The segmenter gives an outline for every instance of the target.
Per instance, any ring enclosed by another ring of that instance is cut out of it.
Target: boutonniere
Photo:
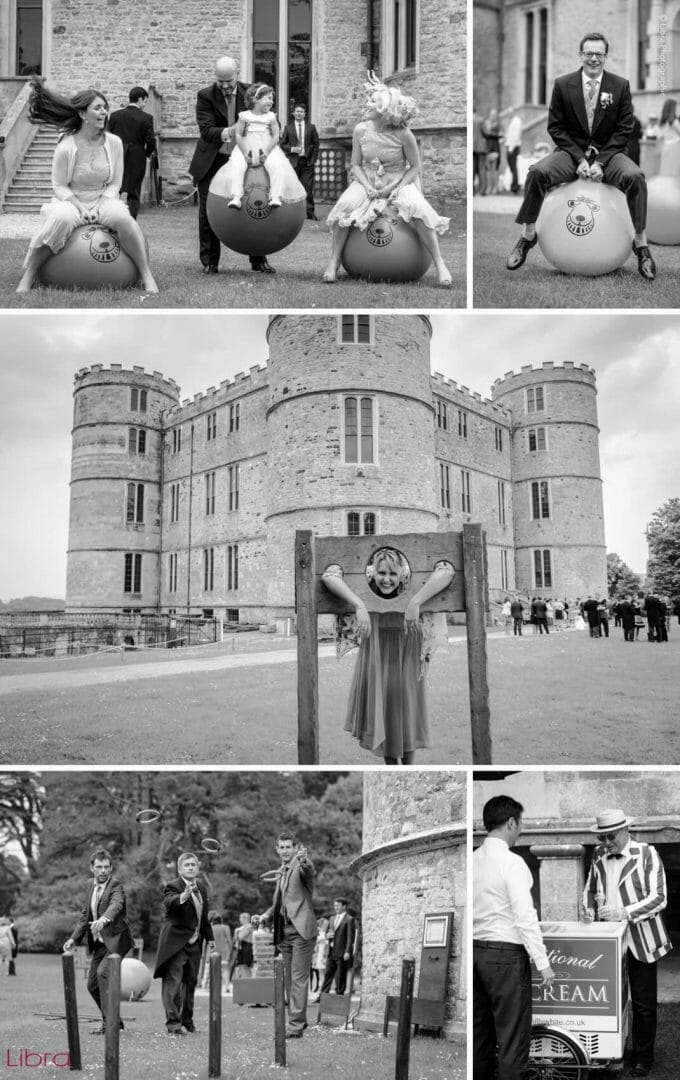
[[[613,103],[613,96],[611,92],[602,92],[600,95],[600,105],[602,109],[605,109]]]

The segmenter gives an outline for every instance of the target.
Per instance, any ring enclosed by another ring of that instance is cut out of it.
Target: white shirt
[[[588,83],[595,81],[595,91],[593,100],[595,107],[596,107],[599,96],[602,78],[602,74],[593,80],[586,73],[582,68],[582,85],[584,98],[587,102],[589,88]]]
[[[483,845],[473,853],[473,939],[488,941],[507,942],[523,945],[538,969],[548,968],[549,964],[531,894],[533,880],[530,870],[522,858],[510,851],[506,842],[500,838],[487,836]]]
[[[508,150],[512,150],[521,146],[523,127],[521,117],[516,113],[511,119],[505,133],[505,142]]]

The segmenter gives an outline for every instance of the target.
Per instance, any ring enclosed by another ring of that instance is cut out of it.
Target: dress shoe
[[[276,270],[268,262],[266,258],[263,258],[255,263],[251,263],[251,269],[255,272],[270,274],[275,274]]]
[[[511,251],[506,263],[507,269],[512,270],[520,268],[526,260],[528,253],[537,243],[537,236],[535,235],[531,240],[521,237]]]
[[[638,1063],[632,1067],[632,1076],[642,1077],[647,1076],[651,1073],[651,1068],[641,1063]]]
[[[105,1035],[105,1027],[103,1024],[95,1028],[91,1029],[90,1034],[93,1035]]]
[[[190,1034],[195,1034],[199,1033],[198,1031],[193,1024],[187,1025],[183,1025],[185,1031]]]
[[[173,1029],[169,1029],[167,1033],[170,1036],[186,1036],[188,1031],[183,1027]]]
[[[202,269],[203,274],[205,275],[218,274],[218,265],[210,264],[212,265],[204,265]]]
[[[286,1039],[298,1038],[302,1038],[303,1034],[303,1029],[286,1029]]]
[[[320,220],[319,219],[314,213],[310,214],[307,214],[307,220],[316,221]]]
[[[656,265],[653,258],[650,253],[648,246],[644,245],[637,246],[633,242],[633,250],[638,260],[638,265],[639,273],[647,280],[654,280],[656,275]]]

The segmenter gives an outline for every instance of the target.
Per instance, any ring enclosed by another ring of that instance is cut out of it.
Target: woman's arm
[[[407,128],[399,129],[405,157],[409,167],[402,177],[393,180],[381,190],[381,194],[391,194],[398,193],[405,185],[415,182],[421,171],[421,164],[416,140],[412,132]]]
[[[52,166],[52,186],[55,197],[63,201],[68,201],[74,204],[82,216],[84,208],[69,186],[69,160],[72,153],[78,153],[71,136],[62,140],[55,149]]]
[[[363,123],[356,126],[353,132],[352,153],[351,163],[353,176],[365,189],[370,198],[375,198],[380,194],[368,178],[363,168],[363,157],[360,142],[360,137],[361,133],[364,129]]]
[[[124,168],[124,149],[122,141],[119,137],[111,133],[105,133],[105,147],[111,170],[109,180],[103,191],[103,195],[115,199],[119,198]]]
[[[332,571],[330,566],[322,575],[322,582],[328,590],[354,608],[359,631],[367,636],[370,634],[370,619],[366,608],[363,602],[344,581],[343,577]]]
[[[271,136],[269,143],[265,146],[264,151],[265,159],[279,143],[280,133],[280,128],[276,116],[274,115],[269,125]]]
[[[445,589],[453,580],[455,573],[453,565],[445,561],[440,561],[435,567],[431,575],[411,599],[408,604],[405,613],[405,623],[417,623],[420,615],[420,608],[422,604]]]

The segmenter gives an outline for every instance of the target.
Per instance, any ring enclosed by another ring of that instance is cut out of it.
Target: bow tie
[[[620,859],[624,858],[624,857],[623,853],[608,853],[607,856],[608,859]]]

